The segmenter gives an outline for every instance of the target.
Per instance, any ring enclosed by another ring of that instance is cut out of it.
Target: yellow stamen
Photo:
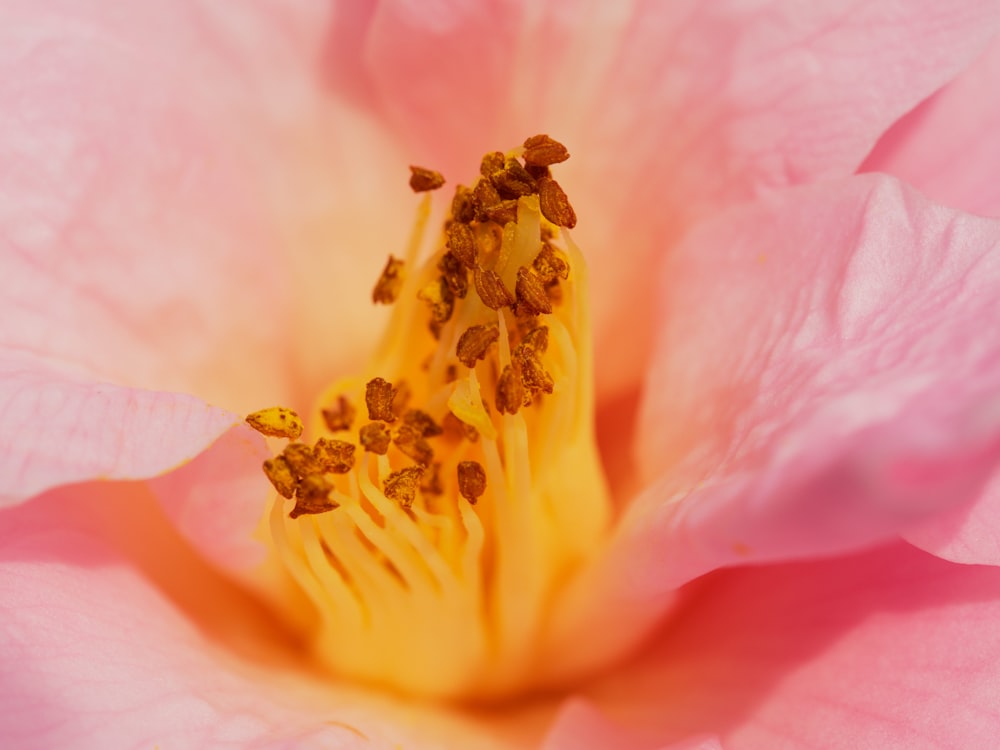
[[[405,262],[391,259],[376,287],[375,301],[394,304],[393,319],[379,350],[363,377],[336,382],[321,399],[310,422],[313,445],[293,442],[270,463],[269,476],[289,502],[275,497],[267,519],[274,556],[317,612],[313,641],[317,655],[336,673],[416,693],[447,697],[500,696],[537,682],[551,608],[561,589],[595,555],[607,532],[609,505],[593,437],[593,400],[586,267],[564,228],[577,220],[548,167],[569,157],[563,146],[545,136],[535,136],[522,150],[488,154],[473,188],[458,187],[449,220],[429,260],[414,271],[429,212],[429,195],[423,198]]]

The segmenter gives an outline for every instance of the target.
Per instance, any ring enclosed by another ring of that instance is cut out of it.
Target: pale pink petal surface
[[[957,748],[992,747],[1000,717],[996,699],[1000,686],[995,664],[1000,656],[1000,634],[995,626],[1000,614],[1000,571],[990,566],[956,566],[899,543],[849,558],[717,572],[693,588],[680,614],[640,656],[583,694],[610,722],[666,743],[705,733],[716,734],[726,750],[803,748]]]
[[[0,475],[4,478],[0,503],[11,504],[55,486],[92,479],[143,478],[166,472],[203,451],[228,429],[241,421],[239,417],[186,394],[140,390],[101,382],[33,355],[5,350],[0,353],[0,410],[3,414],[4,429],[0,436]]]
[[[997,82],[1000,78],[1000,40],[994,40],[985,54],[956,79],[892,126],[862,166],[862,171],[880,171],[892,174],[915,186],[935,201],[971,212],[1000,217],[1000,183],[996,178],[1000,168],[1000,142],[995,135],[1000,129],[1000,102],[996,96]]]
[[[378,327],[378,316],[333,328],[367,300],[366,287],[390,251],[405,242],[412,198],[406,185],[406,162],[369,120],[335,104],[325,92],[317,60],[330,8],[317,4],[260,4],[219,13],[208,4],[159,1],[117,9],[100,2],[6,3],[0,15],[0,101],[6,114],[0,132],[4,188],[0,204],[0,242],[6,262],[0,286],[6,309],[0,343],[73,362],[99,377],[126,385],[191,392],[235,411],[249,411],[266,401],[305,397],[360,355]],[[376,221],[388,211],[394,221]]]
[[[997,3],[769,2],[755,4],[684,2],[414,3],[385,2],[366,12],[340,9],[331,42],[330,63],[336,85],[388,121],[419,157],[458,175],[484,151],[544,130],[564,140],[574,155],[561,176],[581,217],[577,237],[594,268],[599,387],[605,392],[631,386],[647,357],[651,327],[633,325],[649,313],[654,293],[648,268],[697,216],[770,189],[853,172],[884,130],[897,118],[950,79],[982,50],[1000,21]]]
[[[668,588],[721,565],[841,552],[893,536],[939,513],[965,507],[976,501],[1000,458],[1000,346],[991,332],[1000,314],[1000,222],[966,215],[936,205],[892,179],[869,176],[781,193],[702,226],[677,250],[661,274],[663,309],[656,361],[648,377],[640,450],[645,477],[661,477],[630,509],[620,540],[630,558],[647,557],[650,586]]]

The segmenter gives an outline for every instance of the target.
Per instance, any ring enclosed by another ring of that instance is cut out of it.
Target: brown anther
[[[417,298],[428,303],[433,321],[439,324],[447,322],[451,317],[454,307],[454,297],[444,277],[440,277],[427,285],[417,293]]]
[[[350,472],[354,465],[355,459],[355,446],[351,443],[342,440],[330,439],[320,437],[313,448],[313,453],[326,472],[337,474],[342,474]]]
[[[384,455],[387,453],[391,439],[390,433],[383,423],[379,422],[370,422],[359,429],[359,441],[362,447],[366,451],[380,455]]]
[[[499,337],[499,329],[497,325],[474,325],[463,332],[458,341],[456,349],[456,354],[460,362],[467,367],[474,368],[476,362],[484,358],[488,349]]]
[[[483,177],[488,178],[494,173],[503,169],[505,162],[505,158],[503,153],[499,151],[494,151],[484,155],[481,162],[480,172]]]
[[[457,467],[457,474],[459,493],[473,506],[486,490],[486,472],[482,465],[475,461],[461,461]]]
[[[488,211],[501,203],[502,197],[490,180],[486,179],[481,179],[476,185],[473,190],[473,198],[476,209],[476,217],[480,219],[485,219]]]
[[[356,409],[345,396],[339,394],[336,404],[322,410],[321,414],[328,429],[332,432],[347,430],[351,428],[356,415]]]
[[[438,425],[430,415],[423,411],[418,409],[411,409],[406,411],[403,417],[404,424],[408,425],[418,432],[421,437],[433,437],[441,435],[443,431],[442,427]]]
[[[535,271],[522,266],[518,270],[515,291],[518,310],[524,309],[532,315],[551,314],[553,309],[544,284]]]
[[[420,491],[425,495],[439,495],[443,494],[444,490],[440,474],[442,464],[439,462],[433,462],[424,473],[420,486]]]
[[[477,212],[476,203],[471,189],[463,185],[458,185],[452,202],[451,213],[454,220],[463,223],[467,223],[474,220]]]
[[[525,334],[515,350],[515,354],[525,351],[529,351],[540,354],[546,352],[549,340],[549,330],[547,326],[537,326]]]
[[[544,368],[538,355],[530,350],[524,350],[517,355],[517,360],[520,364],[521,380],[525,388],[532,394],[540,392],[551,394],[555,385],[552,377]]]
[[[403,424],[396,431],[392,441],[400,451],[418,463],[426,465],[432,461],[434,454],[433,449],[425,438],[421,435],[419,430],[409,425]]]
[[[517,221],[517,215],[518,203],[516,199],[502,200],[500,203],[485,210],[485,215],[487,219],[501,225]]]
[[[245,419],[246,423],[255,430],[267,436],[289,438],[293,440],[298,438],[302,434],[303,425],[297,413],[290,409],[283,407],[271,407],[249,414]]]
[[[491,180],[501,198],[512,199],[533,194],[538,190],[536,181],[520,162],[515,159],[507,159],[503,169],[493,174]]]
[[[340,505],[329,496],[334,487],[332,483],[322,474],[305,476],[299,483],[296,492],[296,502],[294,508],[289,514],[290,518],[295,519],[302,515],[323,513],[337,508]]]
[[[474,274],[474,285],[477,293],[484,305],[490,309],[497,310],[503,307],[513,305],[515,297],[505,286],[499,275],[493,270],[476,268]]]
[[[516,414],[524,402],[525,394],[519,365],[515,362],[514,364],[505,366],[502,371],[496,385],[496,408],[501,413]]]
[[[533,267],[543,282],[547,285],[560,279],[567,279],[569,274],[569,265],[550,244],[545,243],[533,262]]]
[[[564,145],[544,134],[540,134],[526,139],[524,143],[525,151],[523,157],[526,165],[544,167],[563,162],[569,158],[570,154]]]
[[[445,179],[439,172],[421,167],[410,165],[411,174],[409,182],[410,187],[415,192],[423,192],[435,190],[441,187],[445,184]]]
[[[323,466],[314,453],[311,447],[302,443],[291,442],[287,445],[281,455],[287,463],[298,480],[310,474],[320,474],[324,471]]]
[[[544,217],[554,224],[569,228],[575,227],[577,220],[575,213],[571,206],[565,193],[556,181],[550,178],[542,178],[538,183],[540,210]]]
[[[293,497],[297,481],[293,471],[286,460],[280,455],[263,462],[263,471],[276,490],[282,497],[289,499]]]
[[[464,298],[468,291],[468,270],[451,251],[447,251],[442,256],[437,265],[438,270],[442,272],[442,277],[455,298]]]
[[[405,265],[403,261],[390,255],[388,260],[374,288],[372,295],[373,302],[377,304],[391,304],[396,300],[402,288],[404,280],[403,269]]]
[[[394,399],[397,393],[396,389],[392,384],[380,377],[376,377],[367,383],[365,397],[369,420],[380,420],[386,422],[393,422],[396,418],[392,408]]]
[[[390,473],[383,482],[383,491],[386,497],[396,501],[404,508],[410,508],[414,501],[424,470],[423,466],[412,466]]]
[[[451,253],[456,258],[465,266],[471,269],[477,266],[477,244],[471,228],[466,224],[458,222],[453,222],[447,226],[447,246]]]

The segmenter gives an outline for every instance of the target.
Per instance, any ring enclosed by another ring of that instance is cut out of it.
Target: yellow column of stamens
[[[318,612],[326,623],[326,627],[334,627],[338,620],[337,603],[332,596],[321,584],[311,569],[302,558],[301,554],[292,548],[287,532],[282,501],[273,498],[269,515],[269,523],[274,547],[286,568],[301,588],[305,591],[316,607]]]
[[[319,542],[313,520],[309,515],[297,519],[298,530],[301,536],[306,557],[314,574],[333,602],[341,625],[354,629],[361,629],[364,621],[364,615],[359,601],[339,573],[328,562]]]
[[[365,496],[385,519],[387,528],[400,538],[406,540],[431,575],[432,579],[443,594],[452,596],[457,593],[454,576],[437,550],[421,532],[406,513],[371,484],[367,476],[363,473],[360,478],[361,489]]]

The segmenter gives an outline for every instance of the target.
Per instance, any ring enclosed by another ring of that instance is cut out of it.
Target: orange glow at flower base
[[[608,529],[609,502],[595,446],[586,266],[565,229],[577,219],[548,166],[569,157],[564,147],[546,136],[535,136],[514,152],[486,154],[475,186],[457,188],[450,216],[429,260],[413,272],[429,212],[429,195],[423,199],[406,260],[391,259],[375,287],[374,301],[394,304],[393,317],[380,349],[363,376],[339,381],[322,397],[308,426],[312,445],[294,441],[264,467],[280,496],[271,503],[268,520],[273,559],[315,608],[314,650],[335,673],[417,694],[445,697],[498,697],[553,681],[545,671],[547,631],[558,594],[601,548]],[[562,654],[561,677],[569,674]]]

